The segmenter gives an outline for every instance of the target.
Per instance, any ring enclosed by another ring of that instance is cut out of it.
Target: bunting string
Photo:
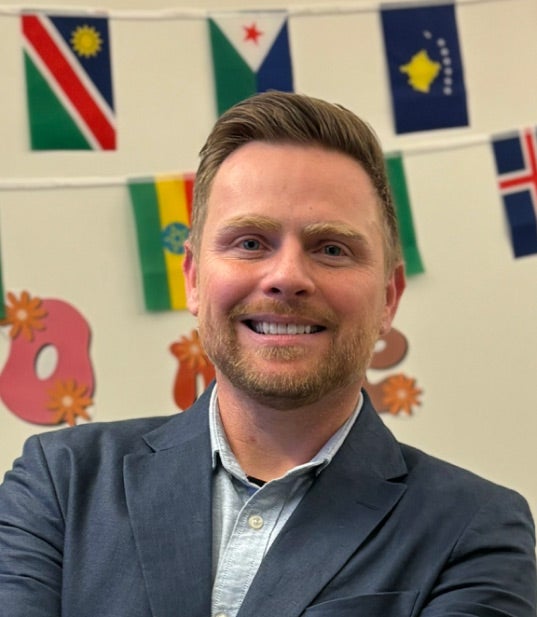
[[[155,175],[176,175],[177,170],[166,172],[160,170],[148,172],[134,173],[124,176],[52,177],[27,178],[0,178],[0,191],[48,190],[62,188],[91,188],[120,186],[126,184],[130,177],[147,177]],[[426,141],[407,146],[394,149],[386,152],[387,156],[395,150],[405,156],[429,154],[428,153],[472,147],[489,144],[491,140],[491,135],[485,134],[473,134]],[[514,132],[521,129],[515,129],[511,127],[507,132]]]
[[[109,9],[101,7],[78,7],[58,5],[41,6],[37,7],[8,5],[0,7],[0,16],[19,16],[24,13],[33,12],[68,15],[106,16],[116,20],[196,20],[207,19],[210,15],[223,12],[227,13],[244,10],[244,8],[214,10],[191,8],[176,8],[145,10],[117,9]],[[441,3],[445,4],[445,0],[410,0],[406,2],[384,2],[380,1],[374,1],[339,4],[315,4],[284,8],[280,5],[272,7],[268,6],[254,9],[259,12],[277,10],[284,10],[289,17],[298,16],[315,16],[352,14],[377,12],[382,8],[413,6],[428,6]],[[508,2],[513,0],[453,0],[454,5],[463,5]]]

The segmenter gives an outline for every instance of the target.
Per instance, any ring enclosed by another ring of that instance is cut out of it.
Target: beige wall
[[[387,151],[403,151],[416,227],[427,273],[411,280],[395,325],[409,339],[409,354],[397,370],[415,378],[423,391],[422,404],[411,417],[384,418],[399,438],[523,492],[537,513],[537,391],[537,256],[513,260],[495,181],[494,165],[488,138],[493,133],[537,124],[537,80],[535,76],[537,5],[533,0],[460,2],[458,16],[471,119],[470,128],[399,137],[393,133],[377,3],[369,2],[343,3],[358,10],[337,15],[338,3],[323,3],[328,13],[289,17],[296,90],[342,103],[367,118],[377,130]],[[267,2],[117,0],[99,5],[114,10],[111,25],[119,149],[112,153],[32,153],[28,151],[19,19],[0,2],[0,70],[3,80],[0,102],[0,218],[5,289],[69,301],[87,317],[92,327],[91,353],[97,377],[93,421],[175,412],[171,391],[177,363],[168,350],[170,343],[191,330],[195,321],[186,313],[151,314],[144,312],[130,204],[124,182],[127,176],[195,170],[198,149],[214,120],[214,99],[206,26],[198,11],[191,19],[158,19],[158,8],[267,8]],[[6,470],[20,451],[24,438],[43,428],[22,422],[0,403],[0,472]],[[0,371],[10,351],[6,329],[0,329]],[[58,179],[58,187],[32,190],[33,181]],[[292,10],[307,3],[290,0],[280,5]],[[72,2],[68,6],[88,6],[84,1]],[[80,186],[87,177],[96,186]],[[19,181],[19,187],[7,189],[10,181]],[[50,6],[34,0],[32,6]]]

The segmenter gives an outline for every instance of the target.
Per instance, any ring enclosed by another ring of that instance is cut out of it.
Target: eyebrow
[[[229,231],[253,228],[265,231],[276,232],[281,230],[282,226],[277,220],[267,216],[262,216],[240,215],[232,218],[225,222],[223,229],[224,232]]]
[[[314,223],[307,226],[302,234],[306,237],[321,236],[325,235],[328,236],[337,236],[350,239],[365,241],[364,235],[348,224],[337,222],[327,221],[325,222]]]

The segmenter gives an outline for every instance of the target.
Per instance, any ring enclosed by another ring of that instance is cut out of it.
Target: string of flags
[[[111,62],[111,41],[108,17],[61,15],[32,12],[21,15],[31,146],[32,150],[78,149],[113,150],[117,147]],[[442,5],[412,5],[399,8],[389,5],[380,7],[384,45],[390,84],[395,129],[397,134],[438,129],[468,126],[468,115],[463,66],[454,3]],[[237,102],[255,93],[269,90],[294,91],[294,85],[288,11],[229,11],[211,14],[207,20],[218,115]]]
[[[117,134],[112,71],[112,35],[109,25],[110,10],[77,15],[75,10],[60,14],[56,11],[23,11],[19,7],[31,150],[116,150],[120,141]],[[456,4],[488,0],[458,0],[458,2],[385,5],[374,3],[360,10],[379,10],[392,105],[394,127],[397,134],[469,126],[469,116],[463,64],[457,25]],[[206,19],[215,89],[215,107],[218,115],[246,96],[271,89],[294,91],[294,81],[290,38],[289,18],[295,11],[183,11],[178,18]],[[151,310],[184,309],[185,305],[182,278],[183,245],[190,223],[193,174],[127,180],[135,220],[146,309]],[[532,128],[490,136],[498,178],[498,187],[503,203],[515,258],[537,253],[537,159],[536,130]],[[405,175],[403,153],[386,154],[386,164],[397,210],[407,273],[412,275],[424,272],[424,263],[418,247]],[[311,7],[301,7],[304,14],[317,12]],[[328,12],[343,11],[344,7],[331,7]],[[0,260],[0,292],[2,297],[1,264]]]

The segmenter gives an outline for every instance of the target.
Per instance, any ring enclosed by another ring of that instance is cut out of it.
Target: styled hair
[[[196,174],[190,242],[195,256],[199,252],[201,237],[207,215],[208,201],[213,180],[220,166],[229,155],[242,146],[253,141],[288,144],[317,146],[346,154],[358,162],[370,178],[378,196],[384,230],[384,249],[387,272],[391,272],[401,259],[401,250],[395,210],[388,182],[383,154],[378,139],[369,125],[349,110],[322,100],[299,94],[273,91],[255,95],[240,102],[225,112],[217,121],[200,153],[200,163]]]

